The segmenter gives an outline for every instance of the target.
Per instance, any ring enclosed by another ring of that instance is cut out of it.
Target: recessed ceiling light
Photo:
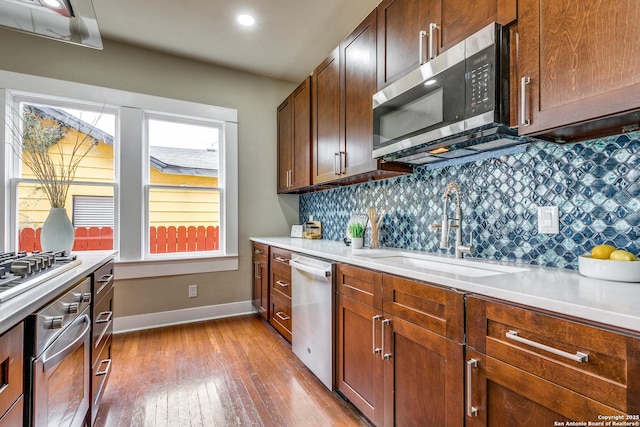
[[[255,24],[255,19],[253,16],[246,14],[242,14],[237,16],[237,22],[244,26],[251,26]]]

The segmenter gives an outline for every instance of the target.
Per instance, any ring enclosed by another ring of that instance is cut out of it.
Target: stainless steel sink
[[[381,250],[368,253],[364,252],[357,255],[374,259],[378,262],[391,266],[405,267],[422,270],[426,270],[470,277],[482,277],[530,271],[525,268],[495,264],[475,260],[457,259],[434,255],[400,252]]]

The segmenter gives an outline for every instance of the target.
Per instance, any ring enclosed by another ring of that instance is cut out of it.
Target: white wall
[[[105,40],[104,50],[98,51],[7,30],[0,29],[0,69],[166,97],[238,109],[239,165],[239,243],[240,259],[238,271],[159,278],[120,281],[116,282],[115,309],[116,317],[245,301],[251,300],[251,282],[252,270],[249,237],[287,234],[291,224],[298,222],[298,196],[276,196],[276,107],[296,87],[295,83],[275,80]],[[187,298],[187,286],[193,283],[199,284],[198,298],[192,299]]]

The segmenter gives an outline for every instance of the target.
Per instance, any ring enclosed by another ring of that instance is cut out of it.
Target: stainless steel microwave
[[[423,164],[524,142],[514,129],[509,129],[509,33],[498,24],[493,23],[464,40],[377,93],[373,97],[374,131],[373,157],[415,164]]]

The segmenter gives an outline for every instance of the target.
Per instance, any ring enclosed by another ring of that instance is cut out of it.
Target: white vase
[[[361,237],[359,238],[352,237],[351,239],[352,243],[352,249],[361,249],[363,248],[363,244],[364,238]]]
[[[42,226],[40,237],[41,247],[43,251],[64,251],[66,256],[70,254],[73,246],[75,234],[74,228],[68,216],[65,208],[51,208],[48,216]]]

